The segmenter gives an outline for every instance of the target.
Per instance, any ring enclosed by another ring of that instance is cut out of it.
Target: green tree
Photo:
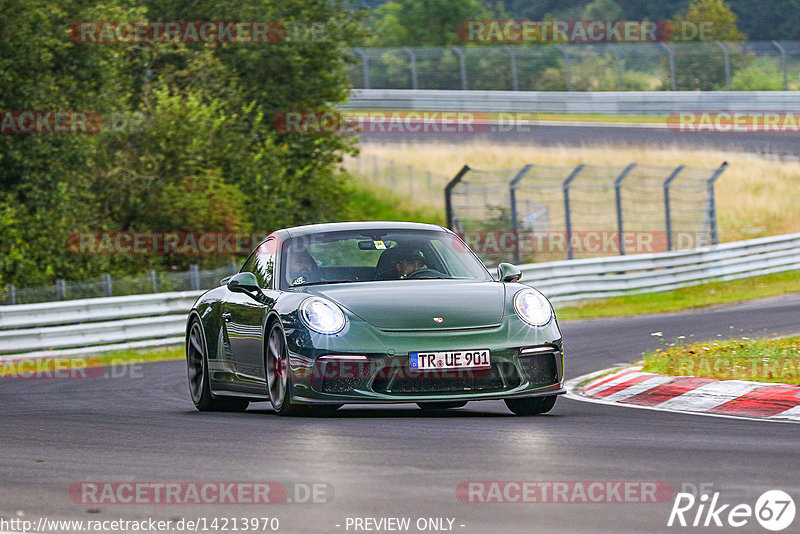
[[[491,18],[491,11],[479,0],[392,0],[375,9],[371,35],[366,41],[368,46],[442,46],[463,44],[457,34],[457,25],[463,21]]]
[[[589,20],[619,20],[623,18],[623,11],[619,4],[614,0],[594,0],[584,8],[583,14],[583,18]]]
[[[686,11],[678,15],[674,20],[675,34],[672,39],[691,42],[677,42],[674,46],[676,57],[676,78],[678,90],[710,90],[726,88],[726,75],[724,51],[714,42],[719,41],[735,41],[745,39],[744,34],[736,27],[737,16],[724,0],[692,0]]]

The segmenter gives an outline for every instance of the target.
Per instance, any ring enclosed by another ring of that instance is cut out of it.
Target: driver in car
[[[292,285],[298,285],[320,281],[318,265],[305,247],[301,246],[289,251],[288,268],[289,279]]]
[[[398,259],[396,264],[396,268],[400,279],[405,279],[411,274],[425,267],[425,262],[421,252],[415,249],[404,249]]]

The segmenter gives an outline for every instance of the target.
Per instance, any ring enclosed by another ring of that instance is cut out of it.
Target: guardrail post
[[[516,243],[514,254],[514,263],[520,263],[521,259],[519,248],[519,228],[516,197],[516,187],[519,182],[529,171],[534,166],[531,164],[526,164],[509,183],[510,214],[511,218],[512,230],[514,232]]]
[[[774,40],[771,44],[777,48],[781,55],[781,68],[783,76],[783,90],[786,91],[788,90],[788,83],[787,60],[787,56],[785,48],[778,43],[780,42]]]
[[[105,297],[112,297],[112,280],[110,274],[105,273],[101,275],[101,280],[103,291]]]
[[[153,293],[158,293],[158,278],[157,274],[155,270],[151,270],[150,272],[149,270],[149,275],[151,282]]]
[[[459,47],[453,46],[448,47],[458,56],[459,60],[459,66],[462,90],[468,90],[467,71],[465,54]]]
[[[564,74],[566,86],[568,91],[573,91],[572,81],[571,74],[569,58],[567,50],[561,45],[557,45],[557,48],[562,52],[564,63]]]
[[[731,90],[731,71],[730,56],[729,51],[726,45],[719,41],[714,42],[722,49],[724,56],[725,77],[726,81],[726,89]]]
[[[452,198],[452,191],[456,185],[461,182],[464,175],[471,170],[468,165],[464,165],[460,171],[456,175],[446,186],[444,190],[446,215],[446,220],[448,228],[455,230],[454,225],[455,219],[453,211]]]
[[[670,85],[672,91],[677,91],[677,80],[675,60],[675,53],[673,49],[669,47],[666,43],[662,42],[661,41],[660,45],[667,53],[669,61],[669,65]]]
[[[685,167],[685,165],[681,165],[674,170],[664,183],[663,186],[665,209],[666,230],[668,251],[672,251],[673,249],[672,224],[671,219],[671,209],[669,192],[670,184],[679,174]]]
[[[64,300],[65,296],[65,280],[61,279],[56,279],[56,300]]]
[[[362,65],[363,89],[370,89],[369,66],[369,62],[368,57],[364,51],[360,48],[354,48],[353,52],[360,57]]]
[[[620,255],[625,255],[624,238],[624,224],[622,208],[621,186],[624,180],[637,165],[636,163],[629,164],[614,182],[617,217],[618,234]]]
[[[189,269],[190,281],[190,286],[192,290],[200,290],[199,268],[197,264],[192,264]]]
[[[416,56],[412,49],[408,47],[403,47],[402,51],[408,55],[411,74],[412,89],[418,89],[418,76],[417,69]]]
[[[511,72],[512,82],[512,91],[519,91],[518,78],[517,63],[517,59],[515,51],[507,45],[505,45],[501,48],[509,55],[510,61]]]
[[[708,209],[707,213],[709,220],[711,244],[714,245],[719,244],[716,212],[715,205],[715,196],[714,187],[715,183],[728,166],[728,162],[724,162],[714,173],[708,181],[707,185],[708,189]]]
[[[573,253],[571,235],[572,231],[570,206],[569,189],[571,183],[579,174],[584,168],[586,164],[579,164],[572,172],[562,185],[564,199],[565,221],[566,230],[567,252],[568,259],[573,259]]]
[[[15,284],[8,284],[7,287],[7,296],[8,304],[13,305],[17,304],[16,303],[16,289],[14,285]]]

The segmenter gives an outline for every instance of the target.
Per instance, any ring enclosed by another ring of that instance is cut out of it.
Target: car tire
[[[549,396],[514,399],[505,399],[504,401],[509,410],[518,415],[534,415],[543,414],[550,411],[556,403],[557,395],[551,395]]]
[[[210,391],[208,371],[207,346],[204,331],[199,321],[196,317],[191,321],[186,338],[186,353],[187,367],[190,395],[197,410],[206,411],[242,412],[246,410],[249,404],[248,400],[240,398],[215,396]]]
[[[443,401],[439,402],[421,402],[417,403],[418,407],[423,410],[429,411],[451,409],[460,408],[466,405],[468,401]]]
[[[307,405],[292,404],[292,383],[285,334],[280,321],[274,321],[268,328],[265,356],[265,374],[267,381],[267,387],[271,403],[274,411],[281,416],[299,415],[308,412]]]

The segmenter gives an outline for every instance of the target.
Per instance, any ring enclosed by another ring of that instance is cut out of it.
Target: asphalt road
[[[359,133],[361,143],[395,143],[430,142],[463,143],[482,142],[498,144],[527,144],[549,146],[557,145],[578,146],[607,145],[675,146],[680,148],[701,149],[707,148],[720,150],[800,156],[800,133],[726,133],[722,132],[680,133],[664,128],[653,128],[630,126],[585,125],[579,126],[542,124],[493,125],[486,131],[469,131],[465,128],[463,132],[443,133],[402,132],[396,131]]]
[[[672,501],[655,504],[503,504],[461,503],[456,497],[456,487],[463,481],[666,481],[679,491],[683,484],[712,484],[720,503],[754,503],[766,489],[784,489],[800,504],[800,425],[707,417],[600,405],[560,398],[550,415],[524,418],[512,416],[500,401],[473,403],[442,416],[425,413],[410,405],[387,407],[346,407],[330,418],[279,418],[257,403],[244,414],[196,413],[189,399],[184,365],[178,361],[127,368],[126,376],[79,380],[0,380],[0,519],[70,518],[80,520],[260,517],[279,517],[281,532],[355,532],[345,528],[348,517],[411,517],[413,533],[417,517],[454,517],[453,530],[462,533],[704,531],[666,527]],[[742,335],[786,334],[800,331],[800,295],[691,313],[563,323],[569,378],[622,362],[635,361],[641,352],[658,346],[651,332],[662,331],[667,339],[683,335],[701,339]],[[80,481],[111,482],[136,481],[279,481],[285,484],[326,483],[332,486],[329,503],[250,505],[97,505],[72,502],[67,490]],[[753,519],[739,531],[763,531]],[[800,518],[796,518],[790,531],[797,532]],[[730,527],[705,530],[724,533]]]

